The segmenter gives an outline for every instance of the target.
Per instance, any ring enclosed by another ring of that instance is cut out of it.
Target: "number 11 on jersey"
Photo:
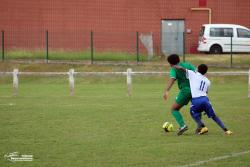
[[[202,92],[204,89],[205,85],[205,81],[202,80],[200,86],[199,90],[200,89]]]

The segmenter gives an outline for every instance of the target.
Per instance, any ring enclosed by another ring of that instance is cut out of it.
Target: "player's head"
[[[173,65],[177,65],[180,61],[180,59],[178,55],[176,54],[172,54],[167,57],[167,62],[168,60],[169,64]]]
[[[198,67],[198,72],[202,74],[202,75],[206,74],[207,70],[208,70],[208,66],[205,64],[200,64]]]

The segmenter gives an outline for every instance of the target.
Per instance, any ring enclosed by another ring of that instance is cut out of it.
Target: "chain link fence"
[[[174,36],[160,33],[136,32],[100,32],[76,30],[68,31],[64,30],[58,31],[50,31],[27,29],[23,30],[2,30],[1,35],[1,57],[2,61],[10,60],[35,61],[41,61],[45,62],[54,61],[85,61],[93,63],[100,61],[125,62],[156,62],[161,63],[165,61],[167,56],[178,51],[182,51],[179,54],[183,61],[187,61],[196,65],[201,63],[205,63],[209,65],[218,66],[234,67],[238,66],[243,67],[250,67],[250,53],[240,54],[231,53],[225,54],[202,54],[197,52],[197,46],[195,41],[190,41],[190,35],[183,33],[181,37],[182,41],[174,45],[173,42],[174,38],[171,40],[164,40],[164,44],[162,38],[164,36]],[[166,47],[171,47],[166,51]],[[198,43],[198,36],[197,38],[197,45]]]
[[[98,61],[138,61],[150,60],[154,58],[155,52],[153,48],[153,34],[145,35],[144,33],[134,32],[104,32],[82,31],[39,31],[29,30],[15,30],[9,31],[3,30],[1,33],[1,60],[43,60],[47,61],[52,60],[73,60],[77,61],[82,60],[90,60],[91,62]]]

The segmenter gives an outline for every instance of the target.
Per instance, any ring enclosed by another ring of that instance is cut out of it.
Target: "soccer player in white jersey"
[[[203,64],[202,64],[198,66],[198,71],[193,72],[195,71],[188,70],[182,67],[177,65],[173,66],[173,67],[186,73],[187,78],[189,79],[192,97],[191,103],[192,102],[190,109],[190,113],[192,117],[197,124],[197,133],[200,134],[204,134],[208,132],[208,128],[206,127],[202,121],[201,117],[201,113],[204,111],[208,117],[213,119],[222,129],[227,135],[231,135],[232,133],[231,131],[227,129],[223,123],[215,113],[211,104],[207,96],[208,90],[211,84],[209,80],[205,75],[208,69],[207,65]]]

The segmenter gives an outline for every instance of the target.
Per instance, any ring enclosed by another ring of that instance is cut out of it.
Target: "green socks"
[[[185,125],[183,118],[181,114],[178,110],[174,110],[173,112],[172,110],[172,114],[181,128],[182,127]]]

